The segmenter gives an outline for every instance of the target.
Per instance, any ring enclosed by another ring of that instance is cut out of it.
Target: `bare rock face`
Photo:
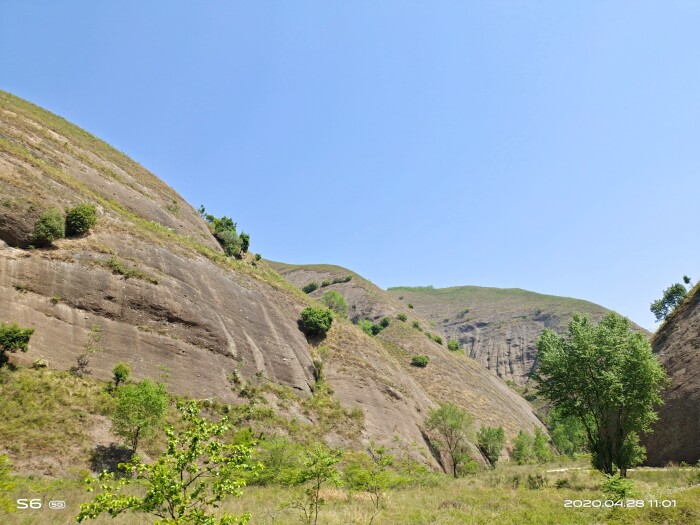
[[[700,461],[700,289],[696,286],[690,293],[685,303],[661,326],[652,339],[653,350],[670,378],[670,383],[662,395],[664,403],[658,410],[659,420],[654,424],[653,433],[643,436],[642,441],[647,449],[647,464],[651,466],[662,466],[671,461],[694,464]]]
[[[468,355],[503,379],[522,385],[527,382],[537,363],[536,341],[544,329],[548,328],[560,334],[567,330],[568,324],[573,312],[587,315],[598,322],[609,310],[593,303],[577,299],[545,295],[519,289],[505,289],[470,286],[439,289],[428,287],[399,287],[388,289],[389,293],[407,307],[410,303],[417,312],[431,321],[448,338],[457,339]],[[646,332],[633,323],[636,329]]]

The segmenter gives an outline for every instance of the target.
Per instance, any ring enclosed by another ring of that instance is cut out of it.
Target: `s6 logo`
[[[42,508],[42,499],[28,499],[24,498],[17,500],[17,509],[23,510],[30,509],[36,510]]]

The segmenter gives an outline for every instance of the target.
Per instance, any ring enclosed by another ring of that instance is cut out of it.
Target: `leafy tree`
[[[664,290],[662,298],[651,303],[650,308],[651,311],[655,316],[657,322],[664,320],[668,317],[683,300],[686,296],[688,291],[684,285],[679,283],[675,283],[668,288]],[[683,279],[686,284],[690,284],[690,278],[684,275]]]
[[[113,373],[114,385],[116,389],[120,384],[127,382],[131,371],[130,366],[126,363],[120,362],[115,365],[113,369]]]
[[[502,426],[497,428],[491,427],[481,427],[477,434],[477,444],[479,448],[494,469],[505,445],[505,434]]]
[[[172,426],[166,426],[167,450],[153,463],[145,464],[135,455],[130,462],[120,465],[129,475],[115,481],[113,474],[105,471],[100,477],[102,492],[96,495],[92,503],[82,504],[77,522],[97,518],[104,513],[114,517],[127,512],[151,514],[159,519],[154,522],[158,525],[241,525],[249,522],[250,514],[234,515],[215,510],[226,496],[239,497],[245,484],[244,472],[260,468],[250,465],[251,447],[247,445],[223,443],[221,439],[231,428],[226,417],[213,424],[201,417],[196,403],[192,401],[186,404],[178,402],[178,408],[186,425],[185,429],[176,433]],[[145,494],[138,496],[129,487],[135,481],[145,489]]]
[[[96,208],[94,204],[84,203],[72,208],[68,209],[66,213],[65,224],[65,232],[67,236],[73,236],[85,234],[96,224],[97,220]]]
[[[301,322],[303,330],[307,335],[325,335],[332,325],[333,317],[331,310],[325,308],[307,307],[301,313]]]
[[[63,214],[58,209],[49,209],[41,215],[35,225],[32,240],[35,246],[40,247],[47,247],[51,245],[53,241],[60,239],[65,237],[65,220]]]
[[[28,344],[31,337],[34,332],[34,328],[20,328],[16,323],[10,324],[2,323],[0,326],[0,366],[4,364],[7,360],[6,353],[19,351],[24,352],[28,352]]]
[[[250,237],[247,233],[243,232],[241,232],[240,236],[241,250],[243,253],[247,253],[249,249],[250,243]]]
[[[424,368],[428,365],[429,361],[429,357],[425,355],[416,355],[412,357],[411,363],[412,365],[417,367]]]
[[[650,345],[643,334],[630,330],[629,320],[611,312],[596,325],[585,317],[574,315],[570,323],[567,337],[557,335],[550,330],[545,330],[537,342],[539,364],[535,377],[539,384],[540,396],[551,401],[564,417],[577,417],[585,428],[588,448],[595,468],[607,474],[614,474],[617,468],[625,478],[627,469],[643,459],[643,448],[639,443],[639,433],[648,432],[657,417],[654,406],[661,403],[660,393],[667,380],[665,373],[652,353]]]
[[[456,351],[460,350],[460,346],[458,340],[456,339],[449,339],[448,342],[447,346],[448,350],[452,351]]]
[[[520,430],[513,443],[513,449],[511,453],[511,457],[516,463],[521,465],[533,462],[535,457],[533,449],[533,442],[534,440],[532,435],[521,430]]]
[[[348,306],[346,300],[344,296],[338,292],[334,290],[330,290],[325,292],[322,298],[322,303],[328,308],[332,310],[339,315],[343,317],[347,317]]]
[[[461,464],[465,462],[468,457],[466,453],[467,450],[468,438],[473,422],[472,417],[457,406],[451,403],[441,404],[439,408],[431,410],[428,415],[426,422],[426,427],[437,434],[444,449],[452,465],[452,474],[456,479]]]
[[[310,525],[317,525],[319,510],[325,502],[321,497],[321,489],[323,485],[329,483],[336,484],[341,480],[337,465],[342,456],[341,450],[334,450],[322,445],[317,445],[306,453],[302,466],[296,473],[292,481],[294,485],[306,486],[304,496],[286,504],[290,508],[295,508],[303,512],[304,522]]]
[[[163,384],[145,379],[135,384],[125,385],[116,392],[116,406],[112,416],[113,427],[116,434],[126,439],[135,453],[140,439],[149,435],[161,424],[168,406],[168,398]]]

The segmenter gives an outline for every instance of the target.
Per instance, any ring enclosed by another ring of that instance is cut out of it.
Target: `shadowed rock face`
[[[653,466],[662,466],[670,461],[679,462],[683,461],[694,464],[700,461],[700,290],[697,286],[690,294],[688,301],[658,330],[652,341],[653,350],[670,378],[670,384],[662,395],[664,403],[658,410],[659,419],[653,427],[653,433],[643,437],[642,441],[647,449],[647,464]]]
[[[167,369],[169,389],[179,394],[237,402],[228,377],[236,369],[244,379],[256,374],[293,389],[301,396],[310,396],[314,385],[312,347],[298,328],[299,312],[311,302],[263,262],[227,260],[199,214],[161,180],[109,146],[62,119],[0,91],[0,320],[35,328],[27,354],[11,354],[15,363],[27,365],[42,357],[55,369],[71,369],[88,343],[102,350],[91,354],[89,366],[95,378],[108,379],[115,363],[126,360],[132,367],[134,379],[155,378]],[[540,424],[527,404],[498,381],[467,360],[457,362],[434,343],[397,332],[391,339],[370,338],[346,321],[336,321],[324,342],[328,355],[324,364],[326,379],[344,407],[362,409],[365,429],[348,446],[372,439],[391,446],[396,436],[427,462],[434,462],[420,431],[428,411],[441,401],[457,400],[481,419],[506,426],[509,436]],[[27,249],[35,220],[48,208],[66,209],[86,201],[97,205],[99,218],[96,227],[86,236],[56,241],[52,249]],[[422,371],[411,367],[405,357],[413,351],[431,355],[431,365]],[[358,308],[380,313],[371,303],[357,300]],[[329,441],[347,439],[339,434],[327,436]],[[399,310],[400,305],[385,307],[386,314]],[[473,384],[462,380],[467,376],[474,377]],[[127,277],[122,268],[133,270]]]

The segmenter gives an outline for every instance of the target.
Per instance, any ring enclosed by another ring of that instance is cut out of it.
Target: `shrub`
[[[247,253],[250,245],[250,236],[246,233],[245,232],[241,232],[240,237],[239,235],[240,241],[241,252],[246,253]]]
[[[121,362],[117,363],[113,369],[113,375],[115,389],[119,384],[126,383],[129,377],[130,373],[130,366],[126,363]]]
[[[9,325],[4,323],[0,324],[0,366],[6,361],[6,352],[15,352],[19,351],[23,352],[27,352],[30,338],[34,332],[34,328],[21,328],[16,324]]]
[[[239,236],[236,230],[237,224],[230,218],[225,216],[218,218],[210,214],[206,213],[204,206],[200,206],[198,211],[203,219],[208,223],[210,231],[224,250],[227,256],[239,258],[248,250],[250,239],[249,235],[242,233]]]
[[[447,346],[448,350],[452,351],[456,351],[460,350],[460,346],[458,340],[454,339],[449,339],[448,342]]]
[[[358,327],[364,332],[371,336],[375,336],[381,332],[383,328],[381,325],[372,323],[370,320],[362,320],[358,323]]]
[[[529,490],[538,490],[544,488],[548,482],[546,477],[540,474],[533,474],[535,475],[528,474],[526,485]]]
[[[601,485],[600,489],[607,498],[615,501],[624,500],[635,495],[634,484],[631,480],[621,477],[617,474],[615,475],[606,475],[606,480]]]
[[[440,345],[444,344],[443,343],[443,339],[440,336],[436,335],[433,335],[432,338],[434,341]]]
[[[407,315],[404,313],[400,313],[397,315],[397,319],[403,322],[406,322],[407,320]]]
[[[332,284],[346,283],[352,280],[352,276],[345,276],[347,277],[339,278],[334,278],[332,282]]]
[[[65,224],[65,232],[67,236],[73,236],[82,235],[88,232],[96,224],[97,220],[96,208],[93,204],[85,203],[72,208],[68,209],[66,213]]]
[[[413,366],[420,367],[425,367],[427,366],[429,361],[429,357],[425,355],[417,355],[412,357],[411,363]]]
[[[322,303],[328,308],[332,310],[339,315],[343,317],[347,317],[347,303],[344,296],[338,292],[334,290],[330,290],[325,293],[322,298]]]
[[[412,326],[415,330],[416,329],[420,331],[424,331],[423,330],[420,325],[418,321],[413,321]]]
[[[332,325],[333,317],[331,310],[325,308],[307,307],[301,313],[301,322],[303,330],[307,335],[325,335]]]
[[[383,317],[380,321],[379,325],[383,328],[387,328],[389,326],[390,322],[390,318],[388,317]]]
[[[518,464],[522,465],[533,461],[535,456],[533,450],[534,439],[532,435],[521,430],[513,442],[513,450],[510,457]]]
[[[408,308],[413,309],[414,307],[413,305],[409,303],[408,306]]]
[[[42,214],[35,225],[32,241],[36,247],[46,247],[51,245],[53,241],[65,237],[65,220],[61,212],[56,209],[50,209]]]
[[[500,456],[505,443],[505,436],[503,427],[493,428],[495,427],[481,427],[477,434],[477,445],[489,462],[494,468]]]
[[[256,253],[255,255],[255,259],[256,261],[260,261],[262,257],[260,253]]]
[[[307,294],[309,294],[314,291],[318,288],[318,283],[314,281],[308,284],[302,288],[302,291]]]
[[[332,284],[330,280],[325,280],[321,282],[321,287],[326,287]]]

